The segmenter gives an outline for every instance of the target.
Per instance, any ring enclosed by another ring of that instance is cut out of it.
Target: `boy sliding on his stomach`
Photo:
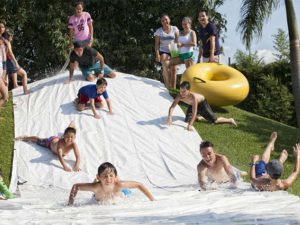
[[[181,101],[189,105],[186,115],[185,122],[188,122],[187,130],[191,131],[194,122],[197,118],[199,120],[203,118],[209,122],[211,123],[218,124],[231,124],[236,126],[237,125],[234,119],[232,118],[216,117],[216,116],[207,102],[204,96],[200,94],[191,92],[190,89],[190,83],[186,81],[185,81],[180,84],[180,93],[177,95],[169,109],[168,120],[167,122],[169,126],[172,124],[172,114],[174,109],[177,104]],[[197,117],[197,114],[199,114],[203,117]]]
[[[66,164],[63,158],[66,155],[73,149],[75,156],[76,160],[75,164],[74,171],[80,171],[80,154],[76,142],[75,144],[76,131],[75,126],[73,122],[71,122],[65,130],[63,136],[61,137],[56,136],[52,136],[48,138],[42,138],[35,136],[21,136],[16,138],[16,140],[19,140],[27,142],[33,142],[43,147],[45,147],[51,150],[54,154],[58,155],[59,160],[63,167],[65,171],[70,172],[71,168]]]
[[[105,162],[99,166],[98,170],[97,179],[98,182],[92,183],[80,183],[74,184],[70,192],[69,201],[68,205],[73,205],[78,190],[83,191],[87,191],[94,192],[96,200],[101,202],[111,200],[115,197],[121,196],[122,189],[127,188],[137,188],[147,196],[150,201],[153,201],[154,199],[152,195],[146,187],[142,184],[138,182],[134,181],[121,181],[118,177],[116,168],[110,162]]]
[[[75,101],[78,110],[81,111],[85,110],[88,102],[89,102],[95,118],[100,120],[100,115],[96,112],[95,106],[98,108],[103,108],[103,105],[102,100],[100,96],[103,95],[108,107],[110,116],[111,115],[113,115],[111,104],[106,89],[107,85],[107,81],[103,78],[99,78],[101,79],[98,79],[96,85],[94,84],[84,86],[79,89],[78,93],[78,97]]]

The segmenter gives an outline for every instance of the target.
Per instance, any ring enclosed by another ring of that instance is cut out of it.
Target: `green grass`
[[[256,115],[239,109],[235,107],[225,107],[223,108],[213,108],[217,115],[217,116],[230,117],[235,118],[238,124],[238,128],[230,125],[212,125],[205,122],[195,122],[194,125],[195,128],[203,139],[213,142],[218,152],[227,156],[232,164],[233,165],[242,170],[248,171],[249,167],[250,157],[254,154],[262,154],[272,131],[278,131],[278,138],[275,147],[275,151],[272,155],[272,158],[277,158],[283,148],[289,151],[289,157],[285,165],[285,169],[283,178],[286,178],[290,174],[294,167],[294,158],[292,154],[292,146],[299,140],[300,134],[300,130]],[[14,134],[13,111],[12,100],[11,96],[9,101],[6,105],[0,112],[0,166],[3,172],[4,179],[7,185],[10,178],[13,153],[13,142]],[[300,196],[300,176],[293,186],[289,190],[290,193]],[[174,96],[177,92],[171,89],[170,93]],[[186,105],[180,104],[184,111],[186,110]]]
[[[13,156],[14,132],[13,105],[11,93],[10,94],[9,102],[1,109],[0,110],[0,168],[2,169],[4,181],[8,186],[11,174]]]
[[[275,146],[275,150],[272,154],[271,158],[278,158],[282,150],[285,149],[288,151],[289,155],[288,159],[285,164],[285,168],[283,178],[287,178],[294,168],[294,164],[293,147],[298,140],[299,142],[300,133],[300,129],[299,129],[262,117],[256,115],[242,110],[235,107],[229,106],[230,107],[214,108],[213,109],[217,116],[228,117],[232,117],[238,122],[238,128],[231,125],[214,125],[203,122],[195,122],[194,126],[203,140],[207,140],[212,142],[218,152],[227,156],[230,160],[231,164],[242,170],[249,172],[249,164],[252,155],[257,154],[261,155],[263,152],[269,140],[270,135],[274,131],[278,131],[278,137]],[[297,180],[288,191],[293,194],[300,196],[300,175]],[[172,96],[176,95],[177,91],[171,89],[170,93]],[[184,104],[180,104],[185,113],[186,107]]]

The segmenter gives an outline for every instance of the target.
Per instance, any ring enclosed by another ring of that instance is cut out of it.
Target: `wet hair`
[[[203,141],[200,145],[200,152],[201,150],[201,149],[208,148],[208,147],[212,147],[213,148],[214,147],[213,143],[212,143],[209,141]]]
[[[182,22],[188,22],[191,26],[192,24],[192,18],[190,17],[184,17],[182,20]]]
[[[74,5],[75,9],[78,5],[81,5],[84,9],[84,3],[81,1],[77,1]]]
[[[200,9],[198,15],[202,12],[203,12],[207,15],[205,16],[209,16],[208,10],[206,9]]]
[[[187,81],[183,81],[180,85],[180,89],[183,89],[190,90],[190,86],[191,87],[189,82]]]
[[[109,171],[114,173],[116,177],[117,175],[117,171],[114,165],[109,162],[104,162],[106,163],[102,163],[98,168],[98,175],[100,176],[104,171],[109,170]]]
[[[76,136],[76,129],[72,127],[67,127],[64,132],[64,136],[65,135],[69,133],[74,133]]]
[[[104,85],[107,86],[107,80],[106,82],[105,78],[99,78],[96,83],[96,86]]]

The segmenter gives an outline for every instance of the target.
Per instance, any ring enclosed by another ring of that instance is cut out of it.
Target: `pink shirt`
[[[89,13],[87,12],[83,12],[81,16],[78,17],[74,15],[69,18],[68,27],[74,29],[74,40],[77,41],[83,41],[91,38],[90,35],[88,24],[92,23],[93,21]]]

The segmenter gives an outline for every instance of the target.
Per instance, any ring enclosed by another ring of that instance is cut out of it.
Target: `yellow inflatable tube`
[[[190,82],[191,86],[191,91],[199,93],[205,96],[209,104],[216,106],[234,105],[244,100],[247,96],[249,92],[249,84],[247,80],[244,75],[237,70],[229,66],[221,64],[213,63],[200,63],[192,66],[187,69],[181,78],[181,82],[186,81]]]

